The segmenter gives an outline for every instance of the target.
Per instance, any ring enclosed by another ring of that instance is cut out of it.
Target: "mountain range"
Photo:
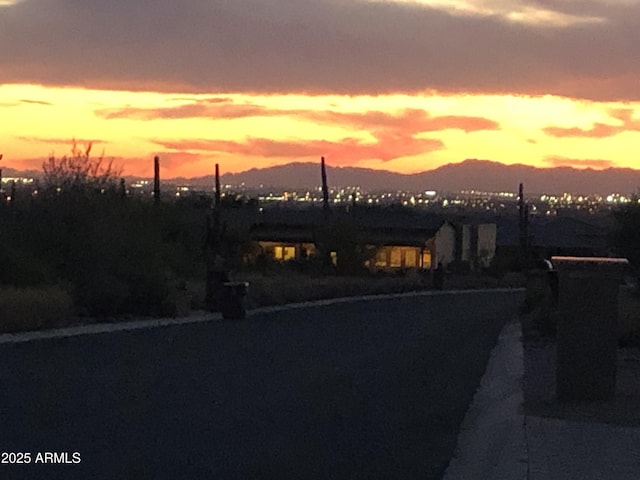
[[[568,167],[540,168],[519,164],[508,165],[488,160],[468,159],[459,163],[451,163],[432,170],[411,174],[404,174],[388,171],[354,167],[326,167],[329,187],[360,188],[368,192],[401,190],[417,192],[430,190],[452,192],[471,190],[486,192],[516,192],[520,183],[524,183],[525,191],[531,194],[541,193],[554,194],[570,193],[583,194],[608,194],[613,193],[632,194],[640,192],[640,169],[610,168],[602,170],[572,168]],[[244,172],[222,174],[221,181],[225,184],[237,185],[244,184],[246,188],[279,189],[290,189],[317,188],[321,185],[320,164],[296,162],[267,168],[253,168]],[[198,186],[214,186],[213,175],[194,178],[182,178],[166,179],[174,183],[183,183]],[[4,168],[4,177],[21,175],[38,176],[38,172],[22,172],[9,168]],[[127,177],[132,181],[139,178]]]
[[[487,160],[468,159],[462,162],[450,164],[431,170],[413,174],[402,174],[388,171],[351,167],[326,167],[329,187],[349,187],[358,186],[367,191],[425,191],[429,190],[455,192],[462,190],[473,190],[487,192],[516,192],[520,183],[524,183],[526,192],[556,194],[568,193],[591,194],[606,194],[615,193],[632,194],[640,191],[640,170],[625,168],[611,168],[603,170],[579,169],[568,167],[540,168],[519,164],[509,165]],[[222,183],[238,185],[244,183],[246,187],[301,188],[316,188],[321,184],[319,163],[292,163],[284,165],[259,169],[254,168],[240,173],[225,174],[221,176]],[[208,176],[197,180],[211,185],[214,177]]]

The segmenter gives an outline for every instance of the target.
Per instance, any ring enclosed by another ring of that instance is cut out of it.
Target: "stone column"
[[[607,400],[614,397],[616,385],[618,294],[619,286],[628,263],[626,259],[579,257],[552,257],[552,263],[558,271],[559,290],[558,307],[556,383],[556,394],[559,401],[585,401]]]

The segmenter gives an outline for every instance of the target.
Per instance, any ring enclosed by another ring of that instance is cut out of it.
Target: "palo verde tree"
[[[152,315],[161,315],[185,252],[180,243],[181,230],[174,204],[154,204],[143,198],[133,198],[121,201],[127,190],[120,185],[120,170],[102,155],[93,157],[91,142],[82,149],[74,140],[70,155],[59,157],[51,156],[43,164],[43,198],[36,198],[29,212],[31,222],[25,227],[39,231],[39,235],[28,235],[35,240],[32,251],[42,264],[49,265],[53,281],[69,286],[76,306],[92,315],[111,315],[125,313]]]
[[[117,188],[117,183],[122,171],[113,164],[113,160],[106,160],[103,153],[99,156],[91,156],[92,142],[88,143],[84,149],[80,148],[74,138],[72,142],[71,154],[56,158],[52,153],[43,164],[43,178],[45,191],[65,192],[78,191],[85,193],[90,191],[103,192],[108,189],[113,190]]]

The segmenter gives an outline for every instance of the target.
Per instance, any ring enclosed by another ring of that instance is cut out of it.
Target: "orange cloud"
[[[175,108],[148,109],[132,111],[127,109],[126,113],[141,114],[148,118],[152,115],[161,118],[173,118],[177,115],[205,114],[214,118],[219,115],[225,118],[243,118],[247,116],[268,116],[289,115],[305,120],[328,125],[338,125],[361,131],[368,131],[376,140],[372,142],[352,137],[346,137],[336,141],[324,140],[285,140],[250,137],[243,141],[215,139],[165,140],[151,140],[155,143],[173,151],[237,155],[247,157],[292,160],[308,157],[329,156],[344,165],[353,165],[360,161],[373,159],[385,162],[403,157],[419,155],[444,148],[444,144],[440,139],[420,138],[418,134],[453,129],[469,132],[500,129],[500,124],[487,118],[461,115],[433,116],[423,109],[404,109],[397,112],[386,112],[375,110],[360,112],[312,111],[297,109],[274,109],[251,104],[237,104],[221,101],[210,104],[206,101]],[[125,111],[120,111],[116,115],[124,115]]]
[[[623,127],[600,123],[595,123],[593,127],[589,129],[584,129],[575,127],[571,128],[555,127],[548,127],[543,129],[544,133],[556,137],[579,137],[600,138],[611,137],[626,130]]]
[[[586,168],[603,169],[616,167],[615,162],[603,159],[575,159],[557,156],[546,157],[544,161],[552,167],[563,167]]]
[[[629,109],[617,109],[610,112],[612,117],[620,123],[616,125],[595,122],[591,128],[586,129],[574,127],[570,128],[558,127],[548,127],[543,129],[544,133],[556,137],[575,137],[598,138],[603,138],[610,137],[628,131],[640,131],[640,120],[633,120],[633,110]]]
[[[165,148],[176,151],[193,151],[232,154],[244,156],[291,160],[303,157],[318,157],[324,155],[329,156],[342,165],[350,165],[366,159],[378,159],[382,161],[389,161],[400,157],[418,155],[443,148],[444,144],[440,140],[415,138],[409,136],[391,133],[384,135],[380,135],[375,143],[366,143],[361,140],[353,138],[344,138],[338,141],[317,140],[313,141],[299,140],[275,140],[260,138],[249,138],[244,141],[214,140],[154,141]]]
[[[363,129],[383,129],[390,128],[407,132],[416,133],[456,129],[468,132],[499,129],[499,124],[492,120],[481,117],[448,115],[432,117],[427,111],[420,109],[405,109],[396,114],[379,111],[368,111],[360,113],[322,112],[307,112],[302,115],[306,118],[325,123],[341,123]]]
[[[190,168],[192,165],[197,164],[208,158],[208,156],[202,154],[183,151],[165,151],[157,153],[159,154],[161,161],[161,170],[165,169],[170,170],[173,176],[179,171]],[[149,158],[140,159],[141,163],[149,165],[148,169],[151,170],[151,162]]]
[[[56,145],[67,145],[71,150],[74,140],[73,138],[40,137],[36,136],[19,136],[18,139],[31,143],[40,143]],[[111,143],[104,140],[99,139],[77,138],[76,137],[75,141],[78,146],[85,146],[89,144],[95,145]]]
[[[253,104],[238,104],[224,97],[215,97],[206,99],[192,101],[188,104],[166,107],[144,108],[131,107],[95,110],[94,114],[106,119],[129,119],[144,120],[167,119],[209,118],[230,119],[272,115],[286,113],[281,110],[270,110],[265,107]]]
[[[487,118],[461,115],[433,116],[423,109],[406,109],[393,113],[374,110],[362,112],[311,111],[300,109],[287,109],[271,108],[251,103],[235,103],[231,100],[223,97],[215,97],[210,99],[196,100],[184,105],[152,108],[138,108],[130,107],[114,109],[101,109],[94,112],[98,116],[108,119],[118,119],[125,118],[143,120],[200,118],[223,119],[235,119],[253,117],[293,116],[303,119],[325,124],[340,124],[363,129],[381,129],[386,128],[401,129],[415,133],[455,129],[469,132],[499,129],[500,125],[496,122]]]

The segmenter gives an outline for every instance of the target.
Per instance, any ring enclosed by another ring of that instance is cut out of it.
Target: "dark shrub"
[[[52,276],[47,265],[34,256],[33,253],[26,250],[15,245],[12,245],[0,238],[0,284],[5,285],[10,285],[18,287],[28,287],[41,286],[47,284]]]

